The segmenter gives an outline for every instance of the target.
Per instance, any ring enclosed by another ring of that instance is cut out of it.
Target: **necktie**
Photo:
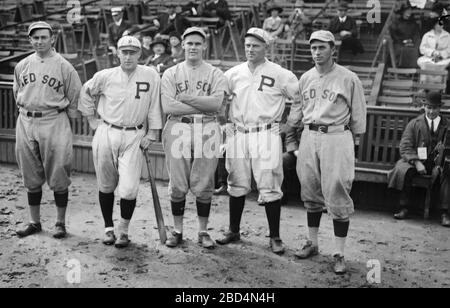
[[[431,133],[433,136],[435,132],[434,125],[434,120],[431,120]]]

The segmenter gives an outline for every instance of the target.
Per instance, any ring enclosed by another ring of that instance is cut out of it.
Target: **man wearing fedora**
[[[405,219],[408,215],[412,190],[412,181],[415,175],[432,175],[436,178],[435,185],[440,185],[440,196],[441,224],[446,227],[450,227],[449,209],[450,195],[450,183],[448,166],[443,167],[436,164],[442,159],[443,151],[446,142],[448,129],[448,121],[440,115],[442,104],[440,92],[428,92],[426,96],[424,104],[425,114],[421,115],[409,122],[403,134],[399,147],[401,158],[388,176],[388,187],[401,191],[400,204],[400,211],[394,214],[394,218],[399,219]]]
[[[364,49],[360,41],[357,37],[357,27],[356,23],[354,19],[347,15],[348,8],[348,4],[345,2],[341,2],[338,7],[338,16],[335,17],[330,21],[329,30],[331,32],[335,35],[337,40],[342,40],[341,50],[349,50],[355,55],[359,53],[364,53]]]
[[[110,38],[109,36],[110,42],[110,49],[114,52],[112,53],[116,54],[116,48],[118,41],[126,30],[132,27],[131,23],[123,19],[123,8],[121,7],[112,7],[111,9],[111,13],[113,20],[113,22],[108,25],[109,32]]]

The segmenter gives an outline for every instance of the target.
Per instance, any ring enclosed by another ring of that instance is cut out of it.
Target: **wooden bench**
[[[420,111],[416,109],[388,108],[376,106],[368,106],[367,115],[367,131],[359,140],[356,151],[356,160],[355,181],[360,181],[378,183],[387,183],[387,176],[390,170],[392,170],[396,162],[401,158],[398,149],[403,132],[409,122],[420,114]],[[428,218],[431,204],[432,182],[430,176],[416,176],[413,181],[413,186],[426,189],[426,196],[424,208],[424,218]],[[446,118],[450,118],[450,111],[441,112]]]

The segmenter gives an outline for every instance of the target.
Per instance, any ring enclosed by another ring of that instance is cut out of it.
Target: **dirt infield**
[[[250,197],[245,209],[242,226],[242,242],[224,247],[219,247],[211,251],[200,248],[196,243],[198,226],[195,207],[191,196],[188,200],[185,220],[184,243],[181,248],[169,249],[159,243],[149,184],[142,182],[136,211],[130,229],[131,246],[124,250],[104,246],[101,242],[103,227],[100,209],[97,203],[96,181],[93,175],[73,174],[67,224],[69,235],[65,240],[55,240],[51,236],[55,213],[52,193],[46,187],[43,196],[42,217],[44,232],[24,239],[18,239],[15,235],[15,229],[28,221],[26,194],[17,167],[8,165],[0,165],[0,287],[237,287],[282,287],[450,287],[450,230],[442,227],[435,221],[424,221],[420,218],[398,222],[385,213],[358,211],[351,221],[346,257],[349,270],[345,276],[337,276],[332,273],[330,263],[333,250],[332,221],[328,216],[324,216],[320,235],[321,255],[305,261],[297,260],[293,254],[305,239],[307,234],[305,210],[299,205],[291,204],[282,208],[281,235],[288,248],[286,255],[277,256],[268,249],[267,224],[264,210],[256,204],[255,197]],[[228,226],[228,196],[214,198],[209,232],[214,239],[218,237]],[[366,277],[369,270],[366,262],[371,259],[379,260],[381,265],[381,284],[369,284]],[[157,183],[166,224],[172,226],[166,183]],[[67,275],[71,268],[69,260],[76,260],[81,266],[80,284],[68,284]],[[115,218],[119,218],[118,205],[115,209]]]

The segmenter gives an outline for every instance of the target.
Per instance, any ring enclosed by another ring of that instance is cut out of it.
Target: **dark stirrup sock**
[[[322,211],[318,212],[307,212],[307,219],[308,227],[311,228],[319,228],[322,214]]]
[[[120,202],[121,213],[121,217],[126,220],[131,220],[132,217],[136,206],[136,199],[132,200],[121,199]]]
[[[229,199],[230,221],[230,231],[234,233],[239,233],[240,229],[240,224],[243,211],[245,203],[246,196],[237,197],[233,197],[231,195]]]
[[[54,196],[56,207],[58,207],[62,208],[67,207],[68,201],[68,190],[67,192],[59,193],[54,192]]]
[[[27,194],[28,198],[28,202],[29,206],[40,206],[42,197],[42,191],[38,192],[31,193],[29,191]]]
[[[265,208],[269,226],[270,232],[270,238],[280,237],[279,236],[280,225],[281,205],[281,200],[277,200],[277,201],[270,202],[266,204],[265,203]]]
[[[345,221],[333,220],[334,232],[335,236],[338,237],[342,238],[346,238],[348,233],[349,227],[349,221]]]
[[[112,193],[105,193],[99,192],[99,200],[103,218],[105,223],[105,228],[113,227],[114,226],[113,221],[113,215],[114,197],[114,192]]]

